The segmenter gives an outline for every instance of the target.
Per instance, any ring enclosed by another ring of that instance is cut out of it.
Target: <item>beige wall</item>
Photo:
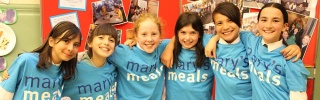
[[[40,4],[40,0],[9,0],[9,4]],[[3,3],[1,2],[0,2],[1,5]],[[1,1],[2,0],[0,0],[0,1]]]

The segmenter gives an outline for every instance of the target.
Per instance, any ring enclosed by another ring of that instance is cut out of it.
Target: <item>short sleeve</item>
[[[18,58],[16,58],[10,67],[8,71],[8,73],[10,77],[6,80],[4,80],[1,84],[1,85],[3,88],[5,90],[9,92],[10,92],[14,93],[16,90],[17,85],[19,84],[21,79],[22,79],[22,74],[25,72],[21,72],[24,70],[25,64],[24,62],[27,60],[23,59],[20,55]]]
[[[158,48],[161,52],[161,54],[163,50],[164,51],[166,47],[169,43],[171,40],[172,39],[163,39],[159,45],[158,44],[157,50]]]
[[[124,59],[122,58],[127,56],[130,51],[130,50],[129,46],[123,45],[124,44],[119,44],[119,45],[115,47],[114,53],[112,53],[112,55],[108,57],[108,59],[107,60],[112,62],[113,63],[117,61],[117,60]]]
[[[257,36],[256,36],[252,33],[248,31],[241,31],[240,34],[240,38],[244,45],[246,46],[251,45],[252,42],[256,42],[257,40],[256,41]]]
[[[204,48],[208,43],[211,38],[215,36],[216,35],[210,34],[204,34],[203,37],[202,41],[203,43]]]
[[[287,84],[289,88],[290,91],[296,91],[305,92],[306,90],[307,81],[307,77],[308,77],[310,73],[304,66],[301,60],[299,60],[296,62],[292,63],[292,61],[290,60],[288,61],[287,62],[287,66],[285,68],[285,72]]]

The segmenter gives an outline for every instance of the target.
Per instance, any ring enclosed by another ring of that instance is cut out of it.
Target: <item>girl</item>
[[[63,100],[68,98],[72,100],[89,99],[104,99],[113,100],[115,96],[113,96],[115,88],[115,81],[117,74],[116,68],[111,63],[106,60],[114,51],[116,45],[117,37],[117,33],[115,28],[108,24],[104,23],[99,25],[90,32],[86,42],[87,49],[86,53],[82,56],[80,61],[77,65],[77,71],[74,79],[66,81],[64,84],[64,88],[62,94]]]
[[[240,42],[239,34],[241,25],[240,14],[240,10],[233,4],[228,2],[224,2],[219,4],[213,12],[213,20],[215,24],[217,34],[221,37],[218,43],[218,48],[217,53],[218,59],[211,59],[212,68],[216,78],[216,94],[215,98],[218,100],[224,99],[231,100],[245,99],[246,100],[251,99],[251,83],[249,73],[248,60],[244,46],[242,42]],[[208,42],[211,37],[204,34],[204,45]]]
[[[173,61],[174,67],[166,70],[166,100],[176,100],[180,99],[185,100],[211,100],[213,77],[214,76],[210,64],[209,59],[205,57],[203,44],[201,40],[204,34],[203,27],[200,17],[196,13],[186,12],[181,14],[178,19],[176,23],[175,30],[175,34],[174,45],[173,56],[174,60]]]
[[[78,48],[81,43],[81,33],[78,27],[72,23],[67,21],[63,21],[54,26],[48,37],[48,38],[43,45],[29,53],[24,53],[18,56],[12,64],[8,71],[10,75],[10,79],[5,80],[1,83],[0,92],[0,100],[26,100],[51,99],[55,100],[61,96],[60,92],[61,90],[63,80],[68,80],[74,77],[77,61],[76,57],[78,52]]]
[[[288,22],[288,15],[284,7],[277,3],[268,3],[261,9],[258,15],[258,29],[262,37],[256,37],[248,32],[241,32],[242,34],[240,36],[242,41],[245,45],[249,61],[250,74],[252,83],[252,99],[257,100],[264,100],[268,99],[277,100],[296,100],[306,100],[307,97],[305,92],[306,88],[306,79],[309,73],[304,67],[302,62],[300,59],[296,62],[292,62],[292,58],[290,61],[286,61],[280,52],[284,47],[285,49],[286,44],[281,38],[281,32],[285,30]]]
[[[232,3],[227,2],[223,2],[218,4],[216,8],[213,12],[213,17],[216,29],[216,33],[222,38],[219,41],[217,54],[218,58],[216,59],[211,59],[211,64],[209,63],[210,68],[214,74],[216,78],[216,92],[215,100],[251,100],[251,84],[249,76],[249,71],[247,59],[245,50],[244,45],[240,42],[239,35],[241,24],[240,18],[236,16],[240,16],[240,12],[238,8]],[[204,46],[208,42],[212,35],[204,35],[203,40]],[[208,87],[212,85],[211,84],[204,85]],[[163,53],[162,59],[164,56],[168,56]],[[214,78],[209,77],[211,81]],[[207,98],[207,100],[211,100],[211,98]],[[166,89],[169,90],[169,88]]]
[[[117,91],[117,99],[120,100],[161,100],[162,92],[164,84],[164,72],[162,64],[160,62],[160,55],[165,47],[168,43],[168,41],[164,41],[160,42],[161,41],[160,36],[162,32],[162,25],[157,17],[153,14],[149,13],[144,13],[146,14],[141,14],[135,22],[133,28],[134,36],[137,42],[137,46],[132,47],[132,51],[128,46],[118,45],[115,50],[115,53],[108,58],[118,69]]]

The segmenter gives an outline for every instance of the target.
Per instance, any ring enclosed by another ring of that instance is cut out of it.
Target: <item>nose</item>
[[[191,34],[186,34],[185,39],[188,40],[189,40],[191,36],[189,35]]]
[[[223,30],[228,30],[229,29],[229,25],[226,23],[224,23],[223,26]]]
[[[148,35],[147,37],[147,41],[152,41],[153,40],[151,35]]]
[[[68,51],[73,51],[74,47],[74,46],[71,42],[70,45],[69,43],[67,47]]]
[[[271,28],[272,24],[272,22],[271,21],[267,21],[266,24],[265,28],[266,27],[267,28]]]

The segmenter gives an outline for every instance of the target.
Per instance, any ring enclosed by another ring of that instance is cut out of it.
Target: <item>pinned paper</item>
[[[0,2],[2,2],[8,4],[9,2],[9,0],[0,0]]]

